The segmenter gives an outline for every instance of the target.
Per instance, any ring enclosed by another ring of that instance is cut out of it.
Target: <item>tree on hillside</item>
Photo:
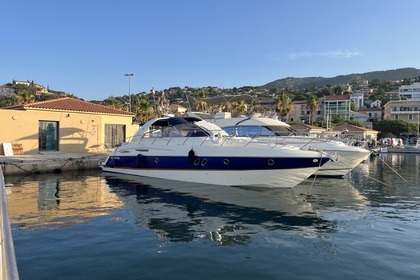
[[[35,102],[36,98],[36,88],[32,82],[29,86],[21,84],[19,84],[15,85],[15,92],[17,100],[19,104],[26,104],[30,103]]]
[[[246,114],[248,109],[248,107],[245,102],[244,100],[242,100],[238,101],[232,102],[232,114],[237,115]]]
[[[14,97],[0,97],[0,108],[4,108],[14,106],[19,104],[16,97],[12,96]]]
[[[319,107],[319,100],[317,96],[313,94],[310,94],[308,97],[307,101],[306,106],[310,113],[309,124],[313,125],[312,124],[313,122],[313,118],[315,114]]]
[[[378,138],[384,138],[386,134],[391,133],[396,136],[399,137],[401,133],[406,132],[410,132],[417,133],[417,124],[410,123],[400,120],[383,120],[374,125],[373,128],[374,129],[381,132],[378,134]]]
[[[249,111],[252,112],[264,112],[265,110],[265,108],[259,104],[260,103],[256,100],[254,98],[251,102],[250,106],[249,107]]]
[[[333,91],[335,95],[342,95],[343,93],[343,89],[341,85],[338,85],[334,87]]]
[[[287,93],[282,93],[279,97],[276,107],[276,111],[286,120],[293,109],[293,104],[292,100],[289,95],[285,94]]]
[[[120,99],[122,98],[118,98],[111,96],[111,97],[105,100],[104,101],[104,105],[112,107],[118,109],[123,110],[127,108],[127,105]]]
[[[221,104],[219,108],[222,112],[228,112],[232,113],[232,104],[230,102],[226,102],[222,104]]]
[[[200,112],[207,112],[208,108],[208,103],[202,100],[197,100],[195,104],[195,109]]]
[[[345,121],[345,120],[343,116],[339,115],[333,115],[332,117],[331,124],[332,122],[335,126],[340,125],[346,122]]]
[[[136,96],[134,99],[133,112],[136,113],[136,118],[139,123],[143,123],[154,117],[155,117],[155,111],[152,105],[150,104],[148,99],[139,97],[140,96]]]

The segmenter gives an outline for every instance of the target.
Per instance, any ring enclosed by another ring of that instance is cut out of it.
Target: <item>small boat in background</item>
[[[248,137],[231,137],[218,126],[197,118],[166,117],[153,119],[144,124],[130,142],[126,142],[116,148],[101,166],[103,171],[117,173],[180,181],[217,185],[238,186],[292,187],[298,184],[313,174],[322,166],[330,160],[330,156],[314,151],[302,150],[293,146],[273,143],[260,143]]]
[[[220,127],[230,135],[243,136],[247,136],[255,139],[260,142],[292,145],[304,150],[308,150],[320,151],[334,156],[334,160],[324,164],[316,174],[320,176],[344,176],[363,161],[369,158],[371,151],[360,147],[351,146],[332,138],[318,138],[302,135],[296,135],[296,132],[287,124],[275,118],[259,117],[227,117],[225,113],[223,118],[216,118],[207,121],[213,122]],[[190,113],[191,117],[196,114]]]

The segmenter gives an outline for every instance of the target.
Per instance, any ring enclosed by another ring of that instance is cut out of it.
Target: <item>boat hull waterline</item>
[[[256,171],[252,170],[232,171],[187,170],[173,170],[139,169],[115,168],[108,168],[104,167],[102,171],[131,175],[156,178],[170,180],[189,182],[203,184],[208,184],[228,186],[243,186],[266,187],[274,187],[291,188],[295,186],[306,179],[318,170],[318,167],[296,169],[295,173],[291,173],[290,170],[285,169],[281,170],[272,170]]]
[[[189,182],[218,185],[237,186],[292,187],[296,185],[318,171],[320,166],[329,161],[329,157],[317,158],[310,157],[304,158],[280,158],[272,157],[268,158],[254,157],[200,157],[194,156],[193,158],[189,157],[148,156],[138,154],[134,156],[110,156],[103,167],[103,171],[125,174]],[[306,168],[299,168],[304,165]]]

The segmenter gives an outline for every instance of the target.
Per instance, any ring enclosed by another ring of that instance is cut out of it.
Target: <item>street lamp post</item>
[[[125,74],[123,75],[128,77],[128,82],[129,98],[129,109],[130,113],[132,111],[131,104],[131,95],[130,82],[130,78],[135,75],[132,73],[127,73],[129,74]]]

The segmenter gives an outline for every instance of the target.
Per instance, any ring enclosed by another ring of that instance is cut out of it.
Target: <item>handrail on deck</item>
[[[0,167],[0,247],[1,253],[0,258],[1,273],[0,275],[2,280],[18,280],[19,278],[14,247],[10,224],[7,207],[6,194],[4,178],[2,169]]]

